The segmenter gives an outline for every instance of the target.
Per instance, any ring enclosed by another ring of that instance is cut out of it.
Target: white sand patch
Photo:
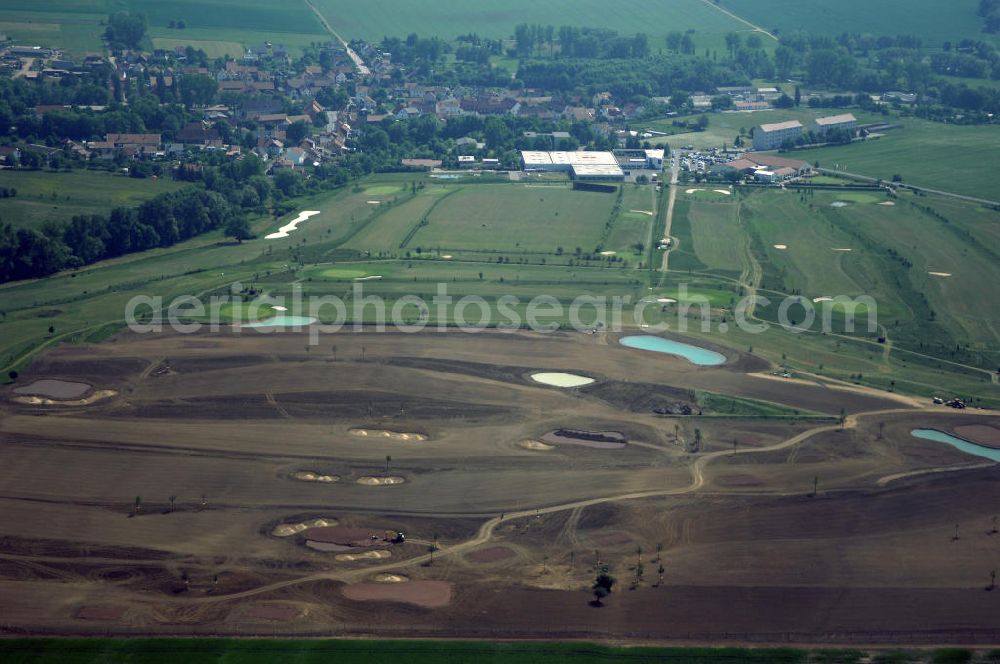
[[[363,560],[376,560],[385,559],[391,557],[391,552],[383,550],[379,550],[375,551],[371,551],[355,554],[340,554],[335,556],[335,560],[342,562],[349,562]]]
[[[778,250],[785,250],[788,248],[787,245],[783,244],[774,244],[773,247]]]
[[[694,188],[690,188],[692,189],[687,189],[685,193],[687,194],[691,194],[702,191],[706,191],[704,189]]]
[[[850,248],[831,248],[831,250],[838,252],[850,252],[854,249]]]
[[[284,312],[288,310],[286,307],[282,306],[274,305],[276,306],[272,306],[272,310],[280,312]]]
[[[835,201],[830,204],[830,207],[837,208],[842,208],[848,206],[848,203],[843,201]]]
[[[818,297],[811,300],[815,303],[825,302],[829,301],[833,301],[833,297],[823,296],[822,297]]]
[[[928,274],[933,276],[940,277],[944,278],[951,277],[952,273],[931,271],[932,272],[928,272]]]
[[[387,430],[351,429],[348,434],[358,437],[367,438],[383,438],[397,441],[408,442],[421,442],[427,440],[427,436],[423,434],[417,433],[399,432]]]
[[[714,192],[725,195],[731,195],[731,192],[727,190],[715,189]]]
[[[603,251],[599,253],[602,256],[611,256],[616,255],[616,251]]]
[[[297,225],[311,217],[322,213],[319,211],[304,211],[299,213],[297,217],[284,226],[280,227],[278,231],[265,236],[265,239],[276,239],[288,237],[290,233],[297,229]]]
[[[527,439],[519,442],[518,444],[521,448],[537,451],[546,451],[555,449],[555,445],[550,445],[537,440]]]
[[[373,581],[380,583],[404,583],[409,581],[408,577],[401,575],[384,573],[382,574],[378,574],[373,577]]]
[[[672,298],[666,297],[661,297],[656,299],[657,302],[663,304],[677,303],[677,300]]]
[[[63,406],[85,406],[110,397],[117,395],[117,391],[113,390],[99,390],[84,398],[73,400],[58,400],[35,396],[17,396],[12,399],[17,403],[31,405],[41,405],[50,406],[54,405]]]
[[[338,521],[334,519],[318,518],[313,520],[296,523],[286,524],[278,524],[272,531],[272,535],[278,537],[288,537],[305,531],[311,528],[329,527],[338,525]]]
[[[885,202],[878,203],[878,205],[885,206],[895,206],[895,203],[891,201],[883,201]]]
[[[650,216],[652,216],[655,214],[653,212],[644,210],[630,210],[630,212],[635,213],[642,214]]]
[[[356,483],[367,486],[384,486],[401,484],[405,482],[404,477],[395,476],[377,477],[371,476],[359,477]]]
[[[372,276],[358,277],[354,278],[354,281],[363,281],[380,280],[383,278],[382,275],[370,275]]]
[[[333,483],[339,481],[339,476],[322,474],[311,471],[300,471],[293,474],[292,478],[299,481],[327,483]]]
[[[378,205],[382,202],[380,201],[374,200],[370,200],[366,203],[373,205]]]
[[[442,255],[441,258],[445,260],[449,260],[453,258],[453,256],[449,254],[445,254],[447,255]]]
[[[531,379],[539,383],[551,386],[566,388],[578,387],[594,383],[594,379],[588,377],[568,373],[554,372],[540,372],[531,374]]]

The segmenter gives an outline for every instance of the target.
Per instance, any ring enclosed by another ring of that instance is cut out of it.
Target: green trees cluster
[[[139,49],[145,36],[147,25],[145,17],[140,14],[117,13],[109,16],[104,34],[104,38],[112,49]]]

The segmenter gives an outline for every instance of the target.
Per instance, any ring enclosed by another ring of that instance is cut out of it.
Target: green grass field
[[[885,132],[883,137],[863,143],[844,146],[797,151],[788,156],[813,162],[818,160],[823,168],[839,168],[844,171],[888,180],[895,174],[901,175],[906,183],[1000,202],[1000,182],[988,166],[996,160],[996,146],[1000,144],[1000,127],[994,125],[964,126],[944,124],[913,118],[898,120],[904,127]]]
[[[315,4],[334,28],[346,39],[380,40],[384,36],[404,37],[409,33],[453,39],[459,35],[474,32],[482,37],[505,38],[512,37],[515,25],[522,23],[560,26],[595,27],[613,29],[621,34],[648,33],[653,51],[663,47],[663,38],[668,32],[695,29],[696,43],[708,38],[706,33],[718,36],[730,31],[745,30],[746,26],[701,0],[659,0],[643,3],[632,0],[615,6],[614,11],[609,11],[608,5],[598,0],[551,0],[541,3],[524,0],[486,0],[456,4],[442,0],[413,0],[409,2],[394,0],[377,0],[361,5],[344,0],[317,0]],[[703,42],[698,47],[705,48],[710,44]]]
[[[945,4],[939,0],[879,0],[873,3],[869,0],[841,0],[837,2],[802,2],[798,0],[725,0],[724,5],[735,14],[767,29],[788,32],[799,30],[817,34],[838,35],[845,32],[882,35],[913,34],[922,37],[928,45],[937,45],[946,40],[957,41],[965,37],[980,36],[983,21],[976,15],[979,0],[949,0]]]
[[[159,194],[183,188],[184,184],[168,178],[151,178],[135,179],[117,173],[77,170],[67,172],[2,170],[0,174],[0,187],[17,189],[17,197],[0,199],[0,220],[16,227],[39,227],[47,221],[65,221],[76,215],[105,213],[116,206],[132,207]]]

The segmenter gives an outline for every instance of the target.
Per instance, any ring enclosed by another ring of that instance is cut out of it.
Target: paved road
[[[672,220],[673,217],[677,193],[680,167],[680,154],[674,153],[671,157],[671,172],[669,184],[669,193],[667,207],[665,215],[665,224],[664,228],[663,239],[667,239],[671,237]],[[662,259],[661,272],[667,272],[670,253],[674,247],[673,244],[670,249],[664,250]]]
[[[317,18],[323,27],[338,41],[343,45],[348,55],[352,60],[362,76],[367,76],[371,73],[361,57],[352,49],[349,46],[345,39],[335,31],[325,18],[313,4],[310,0],[305,0],[307,5]]]

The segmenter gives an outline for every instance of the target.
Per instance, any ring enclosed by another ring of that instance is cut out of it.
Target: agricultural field
[[[910,35],[916,35],[924,39],[925,44],[937,46],[948,40],[953,42],[975,35],[981,39],[982,20],[977,14],[979,0],[949,0],[946,4],[935,0],[885,0],[875,3],[864,0],[845,0],[834,3],[806,3],[795,0],[770,0],[765,3],[758,0],[727,0],[724,4],[727,9],[767,30],[782,32],[798,31],[835,36],[844,32]]]
[[[116,207],[133,207],[154,196],[183,188],[184,184],[168,178],[133,178],[117,173],[77,170],[66,172],[0,170],[0,188],[16,189],[17,196],[0,199],[0,220],[16,227],[39,227],[48,221],[67,221],[77,214],[104,214]]]
[[[149,25],[148,34],[154,47],[163,48],[189,44],[206,50],[210,57],[241,53],[245,45],[270,41],[294,47],[316,41],[327,41],[331,38],[305,3],[298,0],[212,0],[208,3],[183,0],[164,4],[153,0],[98,0],[91,2],[76,0],[55,0],[41,4],[19,0],[11,0],[0,7],[0,30],[21,42],[41,46],[57,46],[72,54],[103,50],[103,23],[111,13],[126,11],[145,15]],[[168,28],[169,22],[183,20],[187,27],[182,30]]]
[[[424,37],[437,36],[449,40],[463,34],[476,33],[482,37],[511,38],[516,24],[567,25],[613,29],[622,34],[647,33],[650,37],[650,46],[654,52],[663,45],[663,36],[672,31],[696,30],[694,37],[699,48],[722,48],[722,35],[732,31],[747,30],[746,26],[702,0],[658,0],[642,3],[633,0],[616,6],[615,11],[608,12],[607,5],[596,0],[555,0],[543,3],[520,0],[502,2],[465,3],[459,7],[441,0],[416,0],[404,3],[393,0],[377,0],[362,7],[346,0],[317,0],[314,4],[338,33],[348,40],[355,38],[376,41],[385,36],[404,37],[412,32]]]

